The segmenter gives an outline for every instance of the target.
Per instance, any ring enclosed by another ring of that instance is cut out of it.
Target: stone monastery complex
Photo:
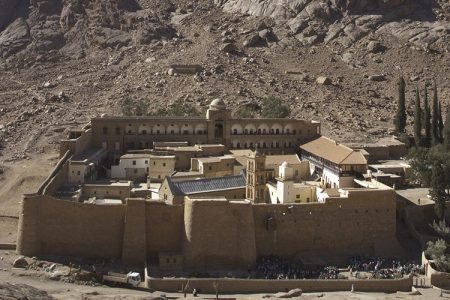
[[[321,135],[320,122],[290,119],[233,119],[223,100],[215,99],[210,105],[205,118],[125,117],[101,116],[93,119],[83,128],[70,131],[68,139],[61,142],[60,161],[36,193],[23,195],[19,225],[18,252],[25,255],[58,255],[121,260],[126,265],[152,265],[164,270],[206,271],[211,270],[245,270],[255,265],[258,257],[273,254],[284,258],[336,263],[354,255],[391,255],[396,244],[396,204],[393,184],[400,184],[403,173],[377,177],[369,168],[370,154],[367,150],[349,148]]]

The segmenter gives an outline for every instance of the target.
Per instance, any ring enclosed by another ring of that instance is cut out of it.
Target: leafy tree
[[[131,97],[127,96],[120,102],[120,106],[122,111],[123,116],[140,116],[147,115],[149,103],[142,100],[133,100]]]
[[[412,179],[419,183],[429,187],[432,182],[432,172],[434,164],[437,163],[442,167],[443,171],[443,178],[445,185],[445,190],[447,195],[450,195],[450,151],[447,150],[444,145],[440,144],[439,145],[428,149],[429,148],[416,147],[418,148],[411,148],[407,156],[407,159],[411,166],[412,170]]]
[[[420,146],[421,142],[421,131],[422,127],[421,123],[422,113],[420,103],[420,96],[419,91],[420,90],[416,89],[415,112],[414,110],[414,135],[415,143],[417,147]]]
[[[450,227],[447,226],[445,219],[441,220],[440,219],[437,223],[436,220],[433,220],[433,224],[432,227],[437,234],[441,237],[446,239],[450,238]]]
[[[445,189],[446,185],[444,175],[445,177],[444,171],[442,167],[439,163],[433,163],[432,173],[431,190],[430,192],[432,200],[435,202],[434,208],[435,214],[437,220],[443,220],[445,216],[446,202],[447,194],[446,196]]]
[[[157,112],[152,113],[152,115],[163,116],[170,116],[189,117],[200,116],[202,113],[202,111],[192,104],[179,99],[171,104],[166,108],[161,108],[156,111]]]
[[[450,108],[447,112],[445,124],[443,131],[443,134],[444,146],[447,151],[450,151]]]
[[[425,250],[425,254],[427,258],[432,259],[435,266],[438,271],[446,272],[450,272],[450,257],[448,253],[448,243],[442,239],[438,239],[434,244],[431,240],[427,244],[427,249]]]
[[[395,129],[397,133],[401,133],[405,131],[406,122],[407,116],[406,117],[405,96],[405,82],[403,77],[400,77],[400,78],[398,82],[398,104],[397,113],[394,121],[395,125]]]
[[[235,114],[237,118],[254,118],[255,116],[255,111],[250,108],[249,106],[243,105],[238,108]]]
[[[122,112],[123,115],[125,116],[129,116],[133,115],[133,99],[130,97],[128,96],[126,97],[120,101],[120,105]]]
[[[429,165],[429,149],[420,147],[415,148],[411,148],[407,156],[407,159],[412,169],[412,179],[419,183],[429,187],[431,180],[431,168]]]
[[[434,87],[433,99],[432,108],[432,119],[431,126],[432,144],[436,146],[439,142],[439,103],[437,93],[437,87],[435,82]]]
[[[263,103],[261,115],[266,118],[285,118],[289,116],[290,114],[290,110],[288,106],[283,104],[281,100],[277,98],[273,97],[268,97],[264,99],[263,98]]]
[[[426,141],[426,146],[429,146],[431,139],[431,117],[429,104],[428,99],[428,95],[426,86],[425,85],[424,96],[424,110],[423,127],[425,131]]]

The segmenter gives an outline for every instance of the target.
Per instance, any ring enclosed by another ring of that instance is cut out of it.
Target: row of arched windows
[[[232,143],[232,147],[236,149],[252,149],[256,147],[263,149],[274,148],[291,148],[294,146],[292,142],[291,141],[287,142],[281,142],[277,141],[271,142],[245,142],[233,141]]]

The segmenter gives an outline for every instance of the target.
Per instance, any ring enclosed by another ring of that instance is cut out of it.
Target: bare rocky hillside
[[[322,121],[325,133],[339,140],[372,141],[388,134],[396,107],[396,81],[400,75],[407,79],[408,111],[411,116],[415,89],[436,80],[444,110],[448,107],[450,92],[450,38],[450,5],[444,0],[202,0],[194,1],[170,0],[0,0],[0,141],[4,146],[0,162],[25,157],[27,153],[46,152],[55,146],[66,127],[77,126],[102,113],[121,114],[121,100],[128,98],[148,102],[151,111],[181,100],[203,108],[215,97],[222,97],[234,109],[244,104],[258,109],[263,98],[269,96],[281,98],[291,109],[291,116]],[[168,74],[172,64],[200,64],[204,70],[196,75]],[[320,84],[315,81],[320,76],[328,77],[331,84]]]

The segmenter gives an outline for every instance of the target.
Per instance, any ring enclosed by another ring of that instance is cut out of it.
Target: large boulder
[[[29,265],[28,262],[25,257],[21,256],[14,260],[13,265],[13,267],[18,268],[25,268]]]
[[[18,52],[26,47],[31,41],[30,34],[30,30],[28,25],[26,21],[22,18],[18,18],[7,27],[4,31],[0,33],[0,57],[7,57]]]
[[[20,284],[0,283],[0,299],[22,299],[45,300],[49,300],[56,299],[46,293],[47,292],[28,285]]]

